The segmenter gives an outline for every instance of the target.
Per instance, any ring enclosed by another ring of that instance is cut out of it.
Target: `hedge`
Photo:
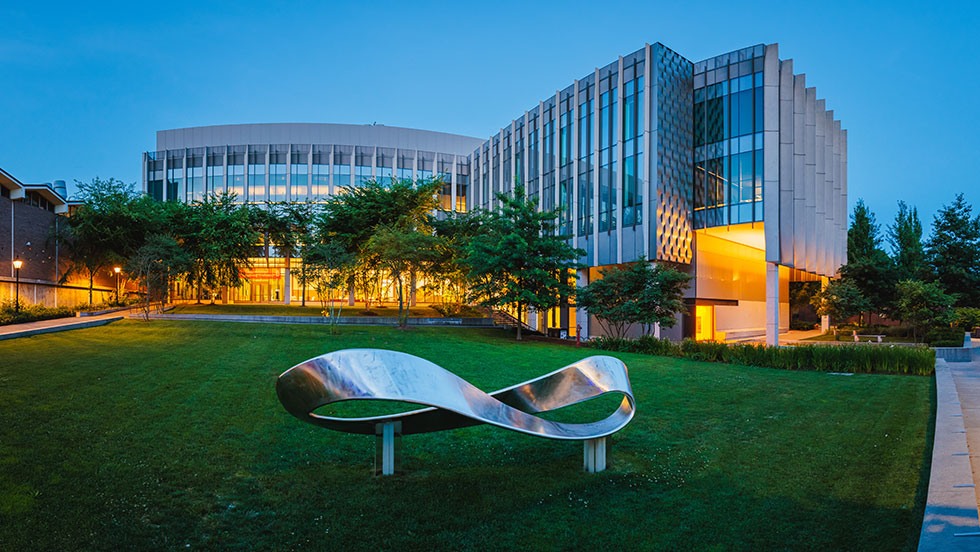
[[[669,340],[644,336],[634,340],[603,337],[594,338],[588,342],[589,346],[601,350],[627,352],[677,357],[700,361],[728,363],[791,370],[807,370],[828,372],[932,375],[935,367],[935,353],[927,347],[865,346],[832,346],[808,345],[781,347],[747,344],[729,344],[714,342],[699,342],[687,339],[678,344]]]

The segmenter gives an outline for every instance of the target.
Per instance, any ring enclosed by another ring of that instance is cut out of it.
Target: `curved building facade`
[[[144,190],[158,199],[191,201],[228,188],[248,202],[319,200],[334,193],[338,187],[374,178],[444,176],[439,206],[446,211],[497,207],[496,194],[510,192],[519,180],[543,210],[559,209],[560,232],[586,252],[578,279],[581,286],[601,276],[601,269],[643,259],[674,264],[692,274],[687,313],[669,336],[712,340],[728,340],[765,335],[768,343],[776,343],[779,330],[789,327],[789,288],[792,282],[828,280],[846,260],[847,200],[847,133],[803,75],[795,73],[792,60],[780,60],[777,44],[751,46],[700,61],[693,61],[656,42],[586,74],[538,102],[486,140],[441,133],[379,126],[298,124],[201,127],[158,132],[156,152],[144,154]],[[586,312],[568,306],[530,317],[531,326],[595,335],[600,329]]]
[[[158,200],[196,201],[211,193],[232,192],[243,202],[321,201],[335,193],[338,188],[372,179],[384,182],[394,177],[415,179],[441,175],[447,184],[440,193],[440,208],[447,210],[465,210],[469,183],[470,155],[482,140],[452,134],[378,125],[356,125],[294,123],[290,124],[252,124],[208,126],[158,131],[156,151],[144,153],[143,164],[144,191]]]

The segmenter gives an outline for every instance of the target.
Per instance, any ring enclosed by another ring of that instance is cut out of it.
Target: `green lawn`
[[[268,316],[322,316],[322,306],[316,302],[310,302],[304,307],[298,303],[293,305],[244,303],[240,304],[210,304],[206,302],[201,304],[189,303],[176,305],[171,312],[175,314],[218,314]],[[422,317],[443,318],[442,314],[427,305],[420,305],[409,309],[409,317]],[[368,316],[395,317],[399,314],[396,306],[372,307]],[[353,307],[344,305],[340,316],[365,316],[365,311],[363,303],[359,303]],[[471,310],[467,312],[467,316],[485,317],[487,313]]]
[[[371,437],[331,432],[296,420],[281,409],[274,392],[275,376],[294,364],[327,351],[351,347],[377,347],[408,351],[449,368],[488,391],[540,375],[590,354],[588,350],[534,342],[514,343],[502,331],[344,327],[334,336],[324,327],[164,321],[123,321],[102,327],[0,342],[0,550],[193,549],[578,549],[763,550],[767,549],[896,550],[915,548],[922,518],[932,398],[931,378],[902,376],[843,376],[753,368],[617,353],[629,366],[637,403],[637,418],[613,439],[610,470],[600,474],[583,474],[581,444],[544,440],[488,426],[402,438],[404,475],[384,479],[371,476],[375,443]],[[589,420],[607,415],[612,403],[601,401],[564,416]],[[345,411],[366,413],[375,405]]]

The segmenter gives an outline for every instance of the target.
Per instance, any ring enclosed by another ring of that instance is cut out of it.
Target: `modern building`
[[[247,201],[298,200],[328,196],[340,185],[366,179],[443,174],[450,183],[439,198],[443,209],[495,208],[495,193],[508,193],[519,180],[544,209],[560,208],[560,231],[586,252],[578,279],[583,285],[600,276],[603,268],[643,259],[674,264],[691,272],[690,311],[669,335],[721,340],[765,335],[768,343],[776,343],[779,330],[789,327],[789,282],[827,280],[846,261],[847,177],[846,131],[789,60],[779,60],[778,45],[757,45],[694,63],[658,42],[622,57],[556,91],[502,127],[490,140],[382,126],[318,125],[237,125],[158,132],[156,153],[144,153],[144,189],[158,199],[193,200],[207,192],[231,189]],[[596,335],[600,328],[582,311],[567,307],[531,315],[531,325]]]

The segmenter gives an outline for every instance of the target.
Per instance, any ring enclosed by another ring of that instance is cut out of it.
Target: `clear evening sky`
[[[655,2],[391,2],[26,2],[5,1],[0,6],[0,167],[27,183],[112,177],[140,185],[141,152],[154,150],[156,130],[202,125],[263,122],[324,122],[389,125],[442,131],[486,138],[549,94],[622,55],[658,40],[693,61],[759,43],[780,43],[780,58],[790,58],[849,131],[849,205],[863,197],[884,227],[893,220],[899,198],[917,206],[928,236],[934,212],[960,192],[980,211],[980,179],[977,174],[980,109],[980,4],[961,2]]]

